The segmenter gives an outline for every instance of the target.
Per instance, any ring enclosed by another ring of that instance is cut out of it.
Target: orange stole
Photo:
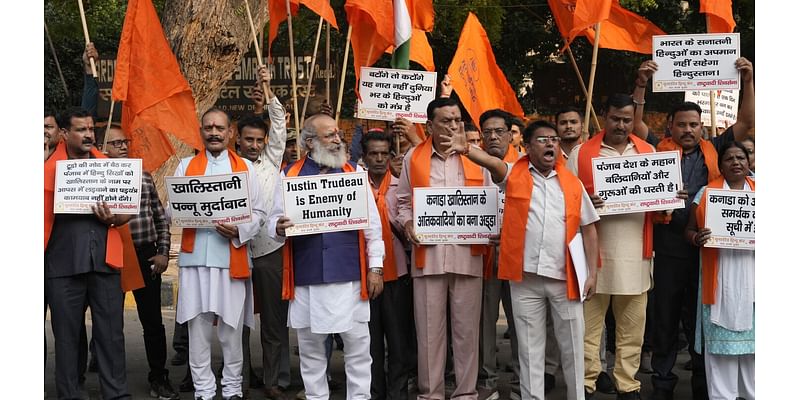
[[[600,132],[583,144],[580,150],[578,161],[578,175],[588,193],[595,194],[592,168],[592,158],[599,156],[601,146],[605,133],[605,129]],[[647,259],[651,259],[653,255],[653,220],[656,212],[646,212],[643,228],[643,258]],[[645,141],[633,134],[629,134],[628,138],[633,144],[639,154],[654,153],[652,147]]]
[[[397,280],[397,270],[396,261],[394,253],[393,235],[391,227],[389,212],[385,197],[388,191],[392,177],[391,173],[387,171],[378,190],[372,189],[381,220],[382,228],[382,237],[385,249],[385,257],[383,262],[384,270],[383,280],[386,282]]]
[[[484,278],[486,280],[490,279],[492,275],[492,264],[497,250],[495,246],[488,246],[488,251],[483,255]],[[520,155],[519,153],[513,145],[509,144],[508,149],[504,158],[503,157],[503,161],[509,163],[515,163],[519,159]]]
[[[121,287],[124,292],[141,288],[145,286],[129,229],[126,225],[119,227],[109,227],[107,231],[106,262],[112,268],[121,270]],[[55,177],[57,161],[68,159],[65,142],[61,141],[58,145],[51,156],[44,164],[44,250],[47,248],[55,219],[54,210]],[[94,158],[102,159],[107,157],[92,146],[91,153]]]
[[[413,198],[413,187],[430,187],[430,161],[433,149],[432,140],[432,135],[414,149],[411,158],[409,175]],[[481,167],[470,161],[466,156],[460,155],[466,186],[482,186],[484,181]],[[424,268],[426,249],[423,245],[415,246],[415,264],[418,269]],[[471,255],[486,255],[489,251],[487,245],[479,245],[473,244],[471,247]]]
[[[250,276],[248,254],[246,245],[237,248],[229,240],[229,274],[232,279],[248,279]],[[208,161],[205,149],[190,160],[189,164],[185,172],[185,176],[197,176],[204,175],[206,170]],[[192,253],[194,249],[194,244],[196,233],[196,228],[184,228],[182,232],[181,251],[188,253]],[[243,159],[242,159],[228,148],[227,152],[231,166],[232,172],[248,172],[247,166]]]
[[[713,181],[721,176],[717,166],[718,158],[716,150],[711,142],[703,139],[701,139],[699,143],[700,151],[703,153],[705,164],[708,170],[708,182]],[[679,151],[682,158],[683,155],[683,148],[671,138],[665,138],[660,141],[657,147],[657,151]],[[654,214],[654,223],[661,224],[669,224],[671,220],[671,214],[667,214],[664,212],[659,212]]]
[[[719,256],[719,248],[701,247],[702,263],[702,303],[709,305],[715,303],[715,295],[717,288],[717,276],[719,268],[718,260]],[[706,200],[708,193],[708,189],[721,189],[724,185],[724,178],[719,176],[716,180],[710,181],[705,190],[695,213],[697,223],[699,229],[705,227],[706,208]],[[755,181],[747,176],[746,181],[755,192]]]
[[[532,177],[528,169],[529,161],[528,156],[524,156],[514,164],[507,182],[505,210],[500,243],[501,249],[498,266],[498,279],[521,281],[523,276],[524,240],[532,193],[534,189]],[[569,243],[576,235],[580,226],[580,213],[582,198],[582,188],[579,179],[571,174],[563,164],[555,164],[555,170],[564,194],[566,220],[565,251],[565,260],[567,296],[571,300],[580,300],[580,294],[576,274],[569,252]]]
[[[294,277],[293,270],[293,255],[292,242],[291,238],[287,238],[283,250],[283,273],[282,296],[282,300],[293,300],[295,295]],[[361,275],[361,300],[369,300],[369,295],[367,285],[366,272],[367,268],[366,255],[366,245],[363,230],[358,230],[359,250],[359,256]],[[306,155],[292,165],[286,173],[286,177],[293,177],[298,176],[307,157]],[[346,172],[354,172],[357,170],[348,162],[346,162],[342,168]]]

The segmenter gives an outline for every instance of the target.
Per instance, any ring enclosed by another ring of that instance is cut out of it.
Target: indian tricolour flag
[[[409,69],[409,64],[410,44],[412,33],[412,26],[409,11],[405,0],[393,0],[394,22],[394,51],[392,57],[391,64],[392,68],[399,69]]]

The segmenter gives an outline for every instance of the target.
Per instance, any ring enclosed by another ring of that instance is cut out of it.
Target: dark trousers
[[[120,283],[120,275],[91,272],[71,276],[46,279],[45,289],[51,311],[51,318],[55,342],[56,364],[56,383],[59,399],[81,399],[82,395],[79,386],[79,371],[76,367],[79,359],[79,340],[86,302],[88,301],[92,315],[92,335],[96,342],[98,369],[103,399],[130,399],[127,388],[125,364],[125,347],[123,331],[123,306],[124,298]]]
[[[157,250],[156,243],[135,248],[140,266],[145,287],[133,291],[137,307],[138,316],[142,325],[145,348],[149,369],[148,382],[159,382],[168,378],[168,371],[165,367],[167,355],[165,329],[162,322],[161,305],[161,274],[154,275],[150,268],[151,262],[147,260],[156,255]]]
[[[698,254],[694,253],[690,258],[674,257],[667,255],[656,255],[654,263],[653,315],[653,344],[652,367],[654,371],[652,382],[655,389],[673,392],[679,378],[671,371],[676,361],[679,322],[682,324],[686,338],[689,343],[689,351],[692,361],[692,390],[694,399],[706,399],[707,394],[703,356],[694,351],[697,298],[698,294],[699,260]]]
[[[370,337],[370,354],[372,358],[372,366],[371,371],[372,377],[370,389],[372,399],[408,400],[408,382],[412,359],[411,354],[415,345],[410,334],[413,330],[411,279],[407,274],[394,281],[384,283],[384,290],[377,298],[370,300],[370,319],[369,323]],[[388,368],[384,369],[385,362],[388,361]],[[386,355],[388,349],[388,360]]]
[[[282,257],[282,248],[270,253],[253,259],[253,268],[252,275],[255,301],[257,301],[260,309],[260,316],[263,373],[263,383],[268,388],[275,386],[289,387],[290,382],[290,376],[288,368],[289,346],[289,336],[287,324],[288,308],[288,301],[282,300],[282,278],[283,274]]]

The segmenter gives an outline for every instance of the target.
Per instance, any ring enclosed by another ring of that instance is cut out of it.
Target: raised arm
[[[488,170],[492,177],[493,183],[499,183],[504,180],[508,171],[508,165],[504,161],[485,152],[479,147],[467,143],[463,125],[461,122],[459,131],[451,135],[447,133],[442,134],[442,145],[447,149],[446,152],[450,153],[454,152],[466,156],[473,162]]]
[[[753,77],[754,75],[752,63],[747,59],[742,57],[736,60],[736,68],[740,71],[741,77],[741,82],[743,89],[736,123],[732,127],[734,137],[736,141],[742,141],[749,137],[755,137],[751,133],[755,127],[755,103],[754,86]]]
[[[637,77],[635,81],[635,85],[632,97],[635,104],[634,125],[633,131],[637,136],[643,140],[647,140],[649,130],[647,125],[643,122],[646,86],[658,67],[656,62],[652,60],[645,60],[640,66],[637,72]]]

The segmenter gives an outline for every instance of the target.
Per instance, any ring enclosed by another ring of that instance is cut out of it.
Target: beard
[[[314,141],[314,147],[310,153],[311,158],[319,164],[319,165],[331,168],[341,168],[347,162],[347,155],[344,146],[340,144],[336,145],[328,145],[332,147],[338,146],[338,150],[332,150],[323,146],[316,138]]]

